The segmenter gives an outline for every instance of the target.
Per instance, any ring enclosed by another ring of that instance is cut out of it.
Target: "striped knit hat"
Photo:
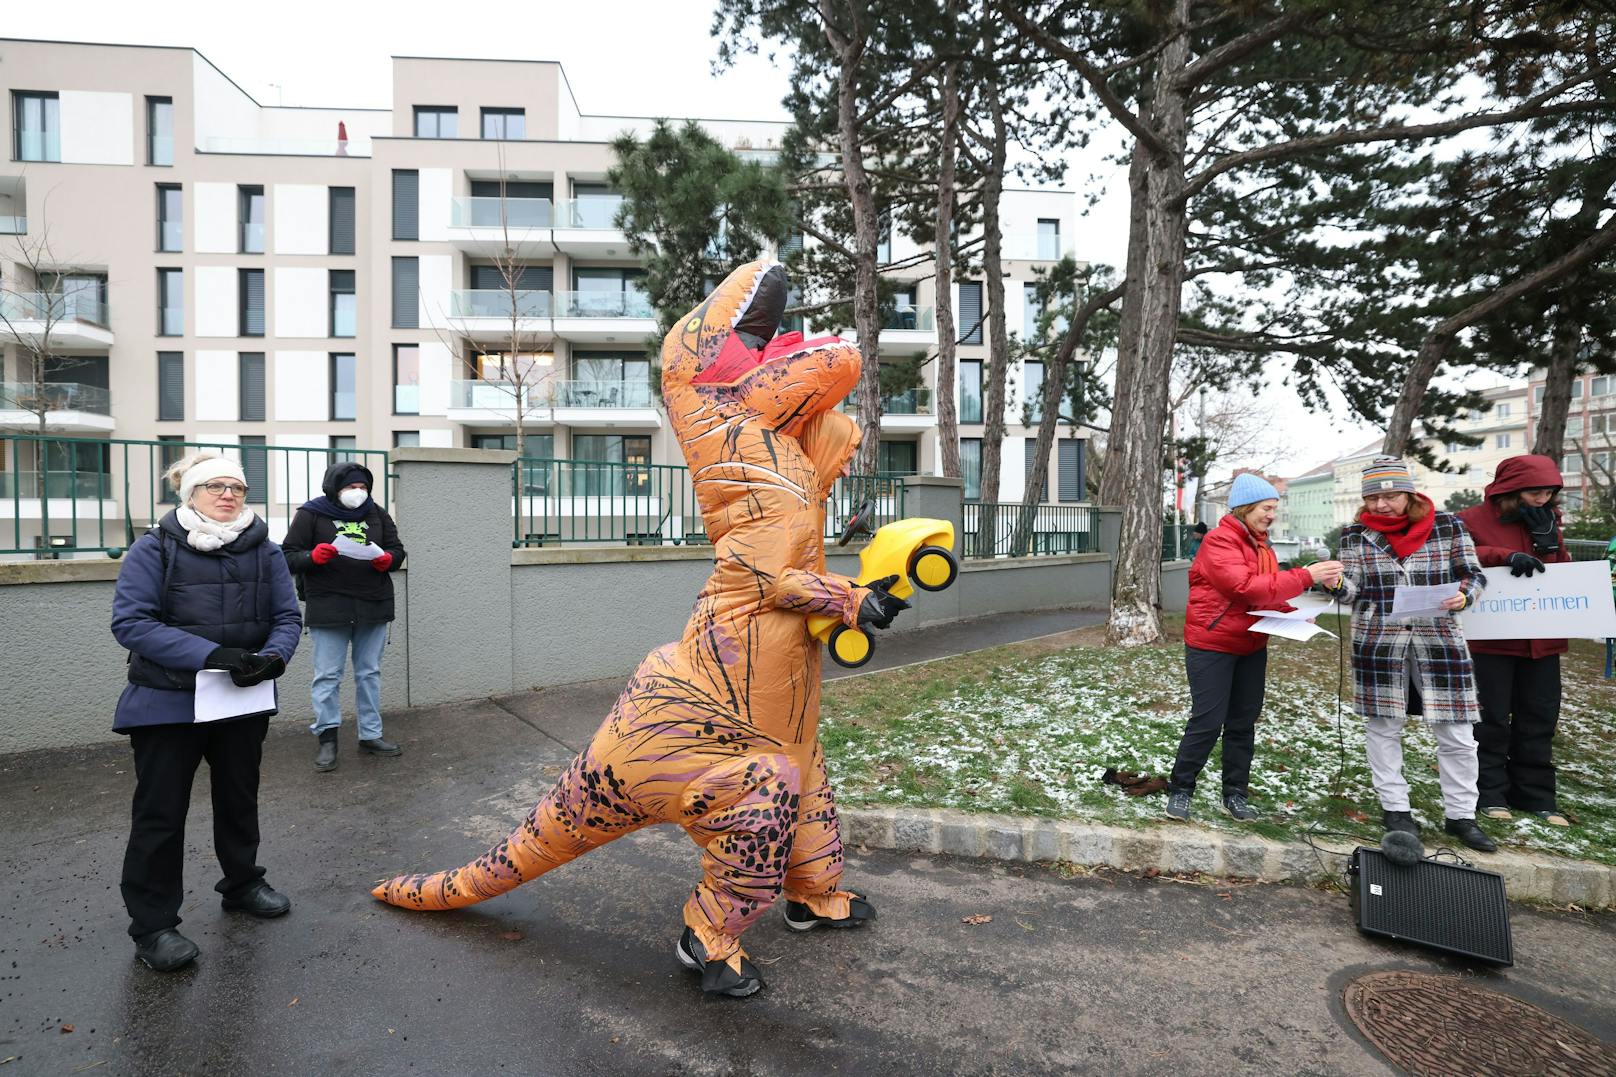
[[[1362,494],[1366,497],[1376,493],[1403,492],[1414,494],[1416,490],[1411,472],[1406,462],[1399,458],[1390,456],[1377,456],[1362,470]]]

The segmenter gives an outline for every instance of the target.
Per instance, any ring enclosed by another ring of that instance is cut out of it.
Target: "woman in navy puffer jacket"
[[[181,504],[128,549],[117,580],[111,629],[129,653],[128,681],[116,708],[113,729],[130,736],[137,778],[121,886],[139,959],[160,972],[179,968],[195,958],[199,948],[176,930],[183,896],[184,825],[196,768],[204,758],[210,767],[215,848],[224,876],[217,885],[225,908],[270,918],[287,912],[291,903],[267,885],[257,861],[259,839],[257,800],[261,748],[274,707],[239,716],[198,723],[194,704],[198,671],[225,670],[237,686],[249,687],[281,675],[297,647],[302,623],[290,575],[280,549],[268,539],[267,525],[246,506],[248,491],[240,465],[206,449],[182,459],[167,473]]]

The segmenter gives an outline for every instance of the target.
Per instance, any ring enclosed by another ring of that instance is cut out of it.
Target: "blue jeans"
[[[313,643],[315,673],[311,692],[315,718],[310,728],[314,734],[341,726],[340,687],[351,644],[360,740],[380,739],[383,729],[379,708],[380,664],[390,625],[386,621],[334,627],[309,627]]]

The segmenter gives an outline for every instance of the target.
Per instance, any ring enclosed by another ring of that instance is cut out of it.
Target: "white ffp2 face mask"
[[[357,509],[363,505],[369,496],[368,491],[362,488],[349,488],[340,492],[339,499],[344,506],[350,509]]]

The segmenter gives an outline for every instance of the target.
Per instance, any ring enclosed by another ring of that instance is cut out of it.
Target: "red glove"
[[[383,573],[387,572],[393,564],[394,559],[392,553],[384,551],[380,556],[374,559],[371,563],[374,570]]]
[[[329,543],[319,543],[311,551],[311,560],[318,565],[324,565],[336,559],[339,555],[336,547]]]

